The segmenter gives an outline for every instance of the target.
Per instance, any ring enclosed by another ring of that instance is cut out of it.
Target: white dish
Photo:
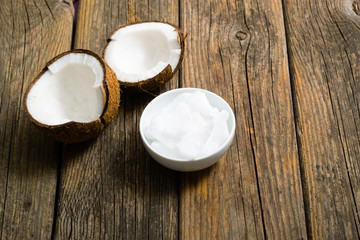
[[[152,158],[162,165],[168,168],[179,171],[197,171],[208,167],[216,163],[225,153],[229,148],[235,135],[235,116],[230,106],[224,99],[212,92],[203,89],[195,88],[180,88],[166,92],[160,95],[151,101],[144,110],[141,116],[140,123],[140,134],[145,148]],[[183,160],[167,157],[154,150],[144,135],[144,123],[160,112],[167,104],[180,94],[186,92],[191,93],[196,91],[200,91],[205,93],[208,100],[211,105],[219,110],[226,110],[229,114],[228,124],[230,136],[229,137],[220,148],[213,153],[207,156],[194,160]]]

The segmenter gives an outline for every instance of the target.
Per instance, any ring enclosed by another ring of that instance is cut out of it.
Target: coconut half
[[[140,22],[121,26],[112,33],[108,39],[103,54],[105,60],[114,71],[121,86],[139,90],[150,90],[158,87],[171,79],[180,66],[184,55],[184,35],[180,29],[173,25],[162,22]]]
[[[30,85],[25,95],[25,110],[30,120],[48,135],[54,137],[56,140],[68,143],[72,143],[84,141],[97,136],[113,119],[117,114],[120,101],[120,88],[115,74],[100,56],[95,53],[88,50],[79,49],[63,53],[51,60]]]

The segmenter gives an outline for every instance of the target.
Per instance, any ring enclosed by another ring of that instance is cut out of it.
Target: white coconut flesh
[[[174,27],[166,23],[154,22],[148,23],[140,23],[122,27],[111,36],[110,41],[106,49],[104,58],[113,70],[120,81],[127,82],[137,82],[151,78],[157,75],[170,65],[173,71],[174,71],[180,59],[181,47],[178,38],[178,33]]]
[[[28,94],[26,103],[29,114],[40,123],[48,125],[57,125],[66,123],[71,121],[82,122],[91,122],[98,119],[101,115],[104,109],[104,97],[100,86],[101,86],[104,74],[102,67],[98,59],[90,55],[82,53],[70,53],[60,58],[50,65],[45,73],[34,84]]]

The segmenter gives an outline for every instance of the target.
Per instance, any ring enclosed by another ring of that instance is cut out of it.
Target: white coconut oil
[[[211,105],[206,97],[205,93],[198,91],[191,93],[183,93],[176,97],[173,101],[169,103],[157,114],[150,119],[144,126],[144,133],[152,148],[161,154],[165,156],[183,160],[192,160],[201,158],[209,155],[218,150],[229,137],[229,130],[228,123],[229,113],[225,110],[220,111]]]

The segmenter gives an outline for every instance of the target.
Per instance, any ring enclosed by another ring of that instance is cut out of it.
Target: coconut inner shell
[[[161,22],[140,22],[119,27],[110,37],[104,51],[104,58],[115,73],[121,85],[128,87],[133,86],[139,88],[146,86],[157,87],[170,79],[178,68],[183,56],[184,45],[182,32],[176,27],[170,24]],[[143,81],[150,81],[154,81],[153,84],[142,84]],[[156,79],[161,75],[162,80]],[[170,68],[170,74],[168,74],[168,68]],[[162,78],[166,75],[166,79]],[[165,70],[167,73],[163,74]]]
[[[103,92],[100,86],[104,75],[103,70],[98,60],[94,57],[89,55],[78,53],[70,53],[52,63],[40,78],[33,85],[27,96],[27,107],[29,112],[34,119],[43,124],[50,125],[58,125],[73,121],[85,123],[94,121],[100,117],[104,109],[104,99]]]
[[[101,57],[92,51],[81,49],[78,49],[63,53],[51,60],[30,85],[26,92],[24,104],[27,115],[34,124],[48,135],[59,141],[67,143],[72,143],[81,142],[90,139],[99,135],[114,118],[117,114],[120,101],[120,92],[119,83],[114,73],[111,69]]]

